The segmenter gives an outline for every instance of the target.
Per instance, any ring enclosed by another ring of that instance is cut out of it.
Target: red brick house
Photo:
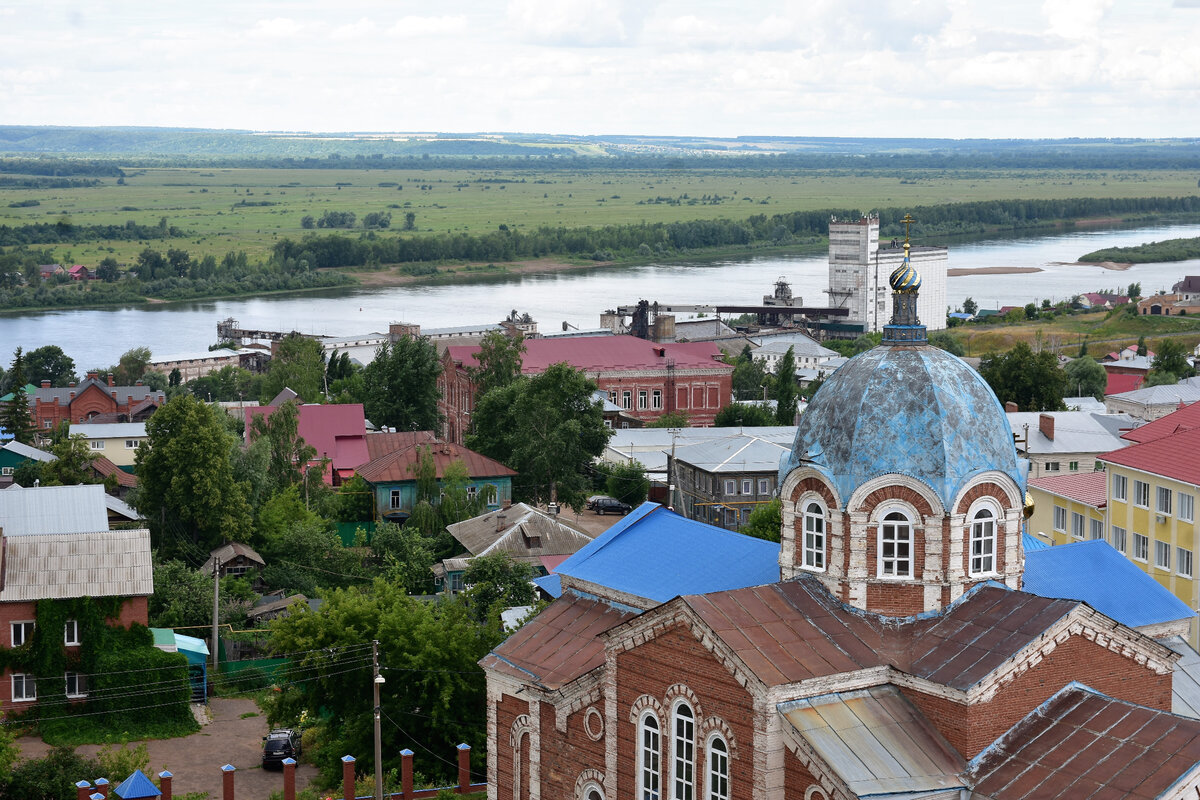
[[[77,385],[73,384],[63,388],[51,387],[49,381],[43,381],[30,398],[35,426],[41,429],[50,429],[64,421],[72,423],[86,422],[105,415],[130,418],[138,407],[155,408],[165,402],[165,392],[153,390],[139,382],[133,386],[115,386],[111,374],[103,382],[96,373],[88,373],[87,378]]]
[[[710,426],[719,410],[731,401],[732,366],[723,362],[721,349],[713,342],[656,343],[625,335],[618,336],[568,337],[525,340],[522,371],[526,375],[539,374],[553,364],[564,362],[584,372],[625,414],[648,423],[668,413],[681,412],[688,414],[691,426]],[[477,346],[448,347],[442,358],[443,369],[437,383],[441,396],[438,410],[445,420],[444,439],[460,444],[469,424],[476,393],[468,369],[476,365]]]
[[[1064,798],[1192,798],[1200,791],[1200,720],[1170,714],[1176,651],[1081,602],[1021,592],[1025,566],[1022,532],[1025,478],[1002,407],[979,376],[955,357],[931,347],[915,314],[918,278],[907,262],[892,275],[897,307],[880,346],[851,360],[826,381],[808,406],[781,471],[783,508],[780,547],[706,526],[647,503],[558,567],[562,596],[480,661],[487,674],[489,800],[617,800],[850,800],[854,798],[1041,800]]]

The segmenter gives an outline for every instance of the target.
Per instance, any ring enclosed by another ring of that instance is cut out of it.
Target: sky
[[[435,3],[359,0],[0,0],[0,124],[178,126],[261,130],[499,132],[721,136],[751,135],[988,138],[1200,136],[1200,0],[815,0],[710,2],[698,0],[448,0]]]

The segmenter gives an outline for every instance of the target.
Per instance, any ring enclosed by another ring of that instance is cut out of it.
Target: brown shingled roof
[[[106,478],[110,475],[114,475],[116,479],[118,486],[125,488],[137,487],[138,481],[136,475],[122,470],[110,460],[103,456],[96,456],[91,463],[92,470],[102,478]]]
[[[447,443],[435,443],[428,445],[414,445],[408,448],[386,454],[359,467],[357,471],[364,479],[372,483],[390,483],[416,480],[410,467],[418,462],[420,447],[430,446],[438,479],[443,478],[446,467],[458,460],[464,462],[468,475],[475,478],[515,476],[517,473],[499,462],[461,446]]]

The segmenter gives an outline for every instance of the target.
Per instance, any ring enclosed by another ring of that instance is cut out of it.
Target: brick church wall
[[[587,734],[584,724],[587,707],[568,716],[565,736],[555,728],[556,714],[554,707],[544,702],[541,706],[541,726],[543,747],[540,756],[541,798],[574,798],[576,781],[583,770],[589,768],[603,770],[605,759],[605,744],[610,733],[606,730],[600,740],[594,741]],[[594,705],[603,718],[603,701]]]
[[[788,798],[804,798],[810,786],[819,786],[818,780],[800,761],[796,755],[789,751],[785,756],[785,781],[784,796]],[[818,788],[817,792],[813,792],[813,800],[827,800],[824,791]]]
[[[730,748],[736,748],[730,759],[731,800],[751,800],[753,788],[753,754],[754,742],[751,696],[733,677],[726,668],[684,628],[676,627],[661,634],[651,641],[618,655],[617,686],[618,725],[617,764],[619,797],[633,797],[636,785],[636,724],[629,719],[632,704],[643,694],[648,694],[662,702],[668,689],[675,684],[685,684],[700,699],[701,707],[692,709],[697,714],[696,783],[695,797],[703,796],[705,749],[704,720],[714,716],[724,720],[734,738]],[[663,730],[663,797],[668,796],[670,728],[669,720],[659,720]]]
[[[496,784],[500,787],[505,797],[512,797],[512,788],[514,784],[514,753],[510,743],[510,734],[513,724],[518,717],[529,712],[529,704],[509,695],[504,695],[496,706],[497,726],[496,733],[497,767]],[[528,769],[528,753],[529,743],[527,738],[522,743],[522,762],[519,766],[521,774],[522,797],[528,797],[529,778]]]

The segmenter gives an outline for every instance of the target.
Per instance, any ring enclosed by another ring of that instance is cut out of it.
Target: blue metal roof
[[[561,564],[555,572],[660,603],[681,595],[707,593],[777,582],[780,577],[778,562],[780,545],[687,519],[655,503],[646,502]]]
[[[1023,547],[1027,554],[1032,551],[1047,549],[1052,546],[1040,540],[1035,536],[1023,531],[1022,536]]]
[[[856,356],[836,371],[819,389],[803,413],[791,453],[781,462],[780,482],[801,462],[825,474],[837,489],[844,504],[856,488],[883,474],[903,474],[924,482],[936,493],[945,508],[950,508],[957,493],[975,475],[988,470],[1001,470],[1024,488],[1028,465],[1018,459],[1007,417],[994,393],[978,372],[953,355],[934,347],[927,346],[880,346]]]
[[[146,798],[157,798],[161,796],[161,792],[153,783],[140,769],[136,769],[126,780],[116,787],[114,793],[122,800],[132,800]]]
[[[557,573],[553,573],[544,576],[533,578],[532,582],[551,597],[557,599],[562,595],[561,578]]]
[[[1079,600],[1130,628],[1191,618],[1196,614],[1183,602],[1103,540],[1092,540],[1027,551],[1023,590],[1045,597]]]

